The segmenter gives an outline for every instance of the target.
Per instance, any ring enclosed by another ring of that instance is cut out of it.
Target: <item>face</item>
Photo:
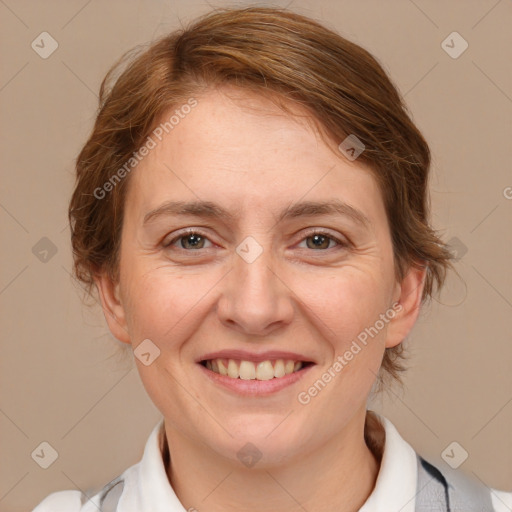
[[[141,379],[150,397],[165,418],[167,428],[232,460],[247,441],[257,446],[266,462],[289,459],[311,452],[345,430],[365,409],[366,401],[380,367],[385,348],[400,344],[415,320],[421,276],[412,274],[401,283],[395,279],[391,238],[381,193],[371,171],[334,153],[308,124],[286,114],[267,100],[249,92],[225,88],[196,97],[198,103],[139,164],[130,177],[122,235],[119,283],[109,283],[105,277],[99,282],[103,304],[118,320],[107,319],[114,336],[135,348],[146,339],[147,365],[135,357]],[[289,375],[290,361],[303,363],[303,368]],[[214,358],[213,370],[200,363]],[[228,375],[221,375],[219,365],[227,367]]]

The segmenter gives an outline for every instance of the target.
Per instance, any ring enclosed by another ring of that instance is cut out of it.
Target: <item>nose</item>
[[[242,333],[257,336],[266,336],[290,323],[294,312],[292,292],[277,271],[273,267],[271,255],[266,249],[256,260],[249,263],[237,255],[234,255],[234,266],[224,281],[224,288],[218,300],[217,313],[221,322],[226,326]]]

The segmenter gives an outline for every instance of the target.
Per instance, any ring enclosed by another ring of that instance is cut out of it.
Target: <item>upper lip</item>
[[[269,360],[275,360],[280,359],[307,362],[314,362],[311,358],[294,352],[273,350],[262,352],[251,352],[244,350],[237,349],[233,350],[226,349],[205,354],[195,361],[198,363],[206,360],[219,359],[229,359],[250,361],[255,362],[259,362]]]

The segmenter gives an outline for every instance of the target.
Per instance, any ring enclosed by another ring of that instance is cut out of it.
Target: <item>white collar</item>
[[[379,471],[374,489],[359,512],[375,512],[386,510],[405,512],[414,512],[417,480],[417,453],[401,436],[390,420],[381,415],[375,413],[385,430],[385,443]],[[187,512],[177,497],[168,480],[162,457],[161,447],[163,443],[164,419],[162,418],[152,431],[146,443],[142,460],[126,470],[123,476],[125,480],[125,489],[119,503],[119,512],[137,512],[141,510],[150,510],[154,512]]]
[[[132,512],[138,512],[138,510],[146,510],[154,512],[187,512],[179,500],[169,482],[164,465],[162,454],[162,450],[164,435],[164,418],[161,418],[151,433],[146,444],[143,457],[140,463],[137,486],[140,490],[140,509]],[[118,512],[124,512],[123,508]]]
[[[416,452],[401,436],[391,421],[373,411],[385,429],[385,443],[379,471],[374,489],[358,512],[375,512],[386,510],[405,512],[415,512],[415,498],[417,491],[417,476],[418,472]]]

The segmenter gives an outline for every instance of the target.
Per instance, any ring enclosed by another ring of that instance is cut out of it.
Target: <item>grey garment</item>
[[[108,488],[102,492],[100,500],[100,508],[101,512],[116,512],[118,503],[124,489],[124,480],[119,477],[113,481],[108,484]]]
[[[477,480],[457,470],[446,469],[444,473],[417,454],[418,470],[418,477],[415,512],[494,512],[489,488]]]
[[[418,474],[415,512],[494,512],[489,488],[477,480],[472,479],[463,473],[456,471],[444,470],[448,478],[437,468],[417,454]],[[100,512],[115,512],[124,488],[124,480],[118,476],[102,489],[100,495]]]
[[[95,496],[99,494],[99,508],[95,506],[95,510],[102,512],[117,512],[118,504],[124,489],[124,479],[120,476],[118,476],[98,491],[91,492]],[[83,491],[81,494],[81,510],[83,510],[86,503],[91,500]]]

